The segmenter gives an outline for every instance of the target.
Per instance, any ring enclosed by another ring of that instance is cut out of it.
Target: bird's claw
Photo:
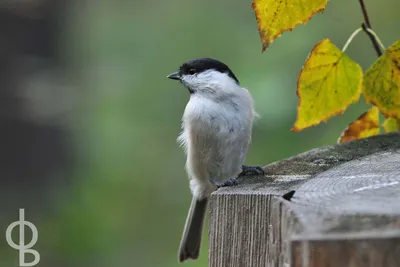
[[[238,185],[238,181],[234,178],[231,178],[224,181],[220,182],[214,180],[210,180],[213,184],[217,186],[217,188],[232,186]]]
[[[264,175],[265,173],[261,166],[250,166],[242,165],[242,172],[238,175],[241,176],[259,175]]]

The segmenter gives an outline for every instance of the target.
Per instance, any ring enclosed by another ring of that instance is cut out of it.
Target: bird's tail
[[[207,206],[208,199],[198,200],[194,197],[193,197],[185,225],[179,249],[178,259],[180,263],[190,258],[193,259],[197,259],[199,255],[202,233],[203,224],[206,210]]]

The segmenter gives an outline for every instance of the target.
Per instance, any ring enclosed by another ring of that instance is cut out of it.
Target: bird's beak
[[[167,78],[175,80],[180,80],[181,77],[178,71],[174,72],[168,75]]]

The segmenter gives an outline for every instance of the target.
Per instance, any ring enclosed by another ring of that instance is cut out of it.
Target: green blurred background
[[[1,130],[0,137],[0,224],[4,231],[11,222],[18,220],[18,208],[25,208],[26,219],[34,223],[39,231],[39,240],[35,247],[41,254],[40,266],[150,266],[177,266],[177,250],[191,197],[184,168],[185,156],[175,141],[180,129],[180,119],[189,96],[184,86],[165,78],[185,61],[200,57],[214,57],[229,65],[241,82],[254,95],[257,110],[261,116],[254,127],[253,142],[245,163],[251,165],[263,165],[315,147],[335,143],[342,130],[368,107],[362,102],[351,106],[344,115],[331,119],[328,123],[297,133],[289,132],[296,118],[296,79],[308,53],[317,42],[328,36],[340,49],[362,20],[358,0],[331,0],[323,13],[317,15],[306,25],[301,26],[277,39],[263,55],[251,1],[221,0],[184,1],[178,0],[132,1],[114,0],[50,1],[44,0],[0,2],[0,80],[1,84],[0,115]],[[387,47],[400,38],[399,0],[365,0],[373,28]],[[366,69],[377,57],[366,34],[359,34],[348,50],[348,54]],[[18,252],[8,246],[4,238],[0,245],[0,266],[18,266]],[[207,234],[205,230],[200,260],[184,263],[188,266],[207,266]],[[14,240],[19,239],[15,229]]]

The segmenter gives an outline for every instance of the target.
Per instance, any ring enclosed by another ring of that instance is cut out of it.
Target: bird
[[[186,162],[185,167],[189,180],[189,185],[192,195],[192,199],[181,240],[178,253],[178,261],[182,262],[188,259],[197,259],[199,255],[203,225],[209,197],[218,188],[237,184],[236,177],[251,174],[264,174],[263,169],[259,166],[254,167],[243,165],[251,140],[253,123],[258,116],[255,110],[253,97],[246,88],[241,87],[238,79],[228,66],[220,61],[210,58],[200,58],[184,62],[178,70],[168,75],[167,78],[179,81],[188,89],[190,96],[182,117],[182,131],[176,139],[186,154]]]

